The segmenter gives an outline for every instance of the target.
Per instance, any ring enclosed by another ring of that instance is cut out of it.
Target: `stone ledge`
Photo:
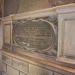
[[[62,66],[49,62],[48,62],[41,60],[31,57],[23,55],[22,55],[15,53],[6,51],[2,51],[3,54],[6,54],[11,57],[14,58],[21,60],[26,62],[26,61],[30,64],[32,64],[43,67],[43,68],[48,69],[52,71],[64,74],[73,75],[75,74],[75,70],[67,67]]]
[[[63,6],[57,6],[56,11],[56,12],[60,14],[65,13],[75,13],[75,3],[71,3],[73,4],[61,5]]]

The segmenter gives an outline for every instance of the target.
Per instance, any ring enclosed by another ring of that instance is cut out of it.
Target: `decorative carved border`
[[[18,22],[30,20],[35,20],[40,19],[46,21],[51,24],[53,29],[54,29],[55,39],[55,41],[53,45],[52,46],[53,49],[43,52],[41,54],[49,56],[55,56],[53,57],[57,56],[57,48],[55,46],[57,45],[57,41],[56,43],[57,39],[58,31],[57,33],[58,29],[58,24],[57,17],[55,16],[47,16],[45,17],[33,18],[22,19],[13,21],[13,25],[17,24]],[[14,49],[12,50],[17,52],[19,48],[18,47],[16,51],[14,48],[12,48]],[[14,37],[14,33],[13,31],[13,35]],[[13,40],[14,42],[14,38],[13,36]],[[46,53],[46,54],[43,53],[47,52]],[[14,43],[13,46],[14,47]],[[13,26],[13,28],[14,28],[14,27]],[[55,48],[54,49],[54,47],[55,47]],[[21,48],[21,50],[22,50],[22,49]]]

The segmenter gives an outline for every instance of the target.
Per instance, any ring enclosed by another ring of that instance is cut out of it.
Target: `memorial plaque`
[[[49,21],[42,18],[40,19],[41,18],[37,18],[35,19],[30,19],[20,20],[13,22],[13,32],[14,30],[13,35],[14,33],[13,42],[13,48],[14,50],[16,46],[16,48],[21,48],[28,51],[33,52],[44,52],[48,51],[53,47],[55,40],[55,31],[53,23],[49,22]]]

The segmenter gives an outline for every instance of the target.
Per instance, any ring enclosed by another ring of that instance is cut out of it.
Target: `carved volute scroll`
[[[27,52],[33,53],[33,52],[42,54],[52,56],[56,56],[57,47],[56,43],[57,45],[57,18],[55,17],[42,17],[40,18],[30,18],[21,20],[13,21],[13,50],[15,51],[17,49],[23,49],[25,51],[29,51]]]

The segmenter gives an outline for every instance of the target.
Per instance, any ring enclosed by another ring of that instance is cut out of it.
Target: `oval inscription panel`
[[[25,49],[32,50],[44,50],[42,51],[49,50],[51,48],[54,42],[54,31],[52,25],[48,22],[41,20],[35,20],[37,21],[30,20],[32,21],[22,22],[18,23],[14,25],[14,34],[15,42],[20,46]]]

